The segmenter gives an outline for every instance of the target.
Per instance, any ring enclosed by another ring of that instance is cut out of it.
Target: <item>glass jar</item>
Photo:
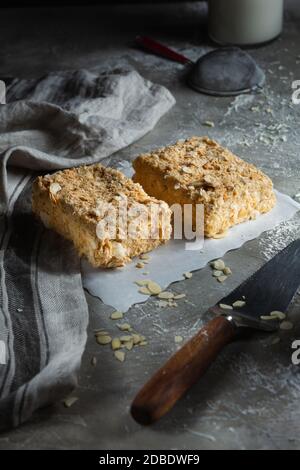
[[[209,0],[209,34],[212,40],[223,45],[255,45],[267,42],[277,37],[282,32],[283,18],[283,12],[284,0]]]

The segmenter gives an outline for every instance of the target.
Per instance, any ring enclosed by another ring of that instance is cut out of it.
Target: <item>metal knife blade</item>
[[[247,326],[267,330],[275,330],[278,326],[278,320],[270,321],[262,321],[261,316],[269,315],[274,310],[285,312],[300,285],[300,238],[290,244],[240,285],[228,295],[220,300],[217,305],[208,310],[216,314],[226,314],[232,316],[233,320],[237,320],[238,326]],[[241,300],[245,299],[246,304],[242,307],[231,311],[225,311],[218,306],[221,304],[231,305],[237,300]]]
[[[271,331],[279,327],[279,320],[262,321],[261,316],[267,315],[274,310],[285,312],[300,284],[300,239],[293,242],[227,296],[222,299],[216,306],[208,310],[218,314],[200,329],[201,330],[179,349],[152,377],[137,394],[131,406],[131,413],[135,420],[142,424],[150,424],[157,420],[167,413],[191,386],[202,376],[224,346],[233,341],[243,329],[238,327],[245,327],[256,328]],[[231,310],[220,309],[220,304],[232,305],[236,300],[241,300],[244,295],[246,302],[245,306]]]

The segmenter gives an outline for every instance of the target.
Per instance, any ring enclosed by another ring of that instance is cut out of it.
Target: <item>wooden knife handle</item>
[[[166,414],[193,384],[202,376],[224,346],[233,340],[236,334],[237,329],[233,323],[222,316],[218,316],[212,320],[207,324],[191,339],[166,362],[143,387],[136,396],[131,407],[131,414],[136,421],[141,424],[150,424],[156,421]]]

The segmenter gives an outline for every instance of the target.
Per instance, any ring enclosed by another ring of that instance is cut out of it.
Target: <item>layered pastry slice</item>
[[[66,238],[73,242],[79,255],[84,255],[94,267],[115,267],[122,266],[136,256],[153,249],[168,240],[171,234],[171,212],[166,203],[146,194],[142,187],[126,177],[117,170],[105,167],[100,164],[95,164],[59,171],[53,174],[39,177],[34,181],[32,201],[33,212],[39,216],[46,226],[53,229]]]
[[[136,158],[133,164],[135,170],[134,181],[140,183],[145,191],[150,195],[165,201],[170,205],[176,203],[183,204],[204,204],[204,233],[206,237],[223,237],[229,228],[237,224],[256,217],[260,213],[268,212],[274,206],[276,201],[272,182],[268,176],[254,166],[242,160],[216,142],[206,137],[194,137],[170,146],[147,153]],[[193,224],[195,229],[195,222],[193,218]]]

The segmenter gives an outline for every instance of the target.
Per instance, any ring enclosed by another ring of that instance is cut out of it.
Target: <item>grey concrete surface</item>
[[[147,337],[150,345],[133,350],[123,365],[114,359],[110,350],[96,345],[93,335],[93,328],[104,327],[113,333],[115,327],[108,318],[112,309],[87,294],[90,311],[89,337],[83,361],[78,388],[74,393],[80,399],[68,410],[60,403],[38,412],[30,422],[13,431],[0,435],[0,449],[286,449],[300,449],[300,367],[291,364],[291,342],[300,337],[299,295],[288,312],[295,326],[293,330],[273,335],[255,334],[228,347],[205,376],[172,411],[165,419],[150,428],[141,427],[132,420],[129,414],[130,403],[138,389],[175,349],[174,334],[180,334],[186,339],[196,332],[206,319],[205,310],[256,270],[277,251],[300,234],[300,219],[297,215],[293,220],[227,254],[224,258],[234,273],[223,286],[212,279],[209,267],[196,272],[192,278],[172,286],[175,291],[186,293],[187,297],[177,308],[158,309],[153,300],[133,307],[126,315],[126,320]],[[208,134],[219,140],[242,157],[256,164],[272,177],[276,188],[292,196],[300,192],[300,106],[292,103],[292,81],[300,78],[300,10],[298,1],[288,1],[284,33],[277,41],[249,51],[266,72],[267,82],[262,94],[236,98],[216,98],[198,94],[185,86],[183,67],[132,48],[132,41],[136,33],[150,34],[194,58],[214,47],[207,39],[205,28],[205,7],[201,3],[160,5],[18,10],[0,10],[0,73],[4,76],[38,76],[48,71],[83,67],[92,69],[132,65],[145,76],[168,87],[176,98],[177,104],[146,137],[116,155],[113,160],[131,159],[140,152],[187,136]],[[208,120],[215,122],[215,128],[204,127],[203,123]],[[90,363],[92,355],[97,357],[97,365],[93,368]]]

